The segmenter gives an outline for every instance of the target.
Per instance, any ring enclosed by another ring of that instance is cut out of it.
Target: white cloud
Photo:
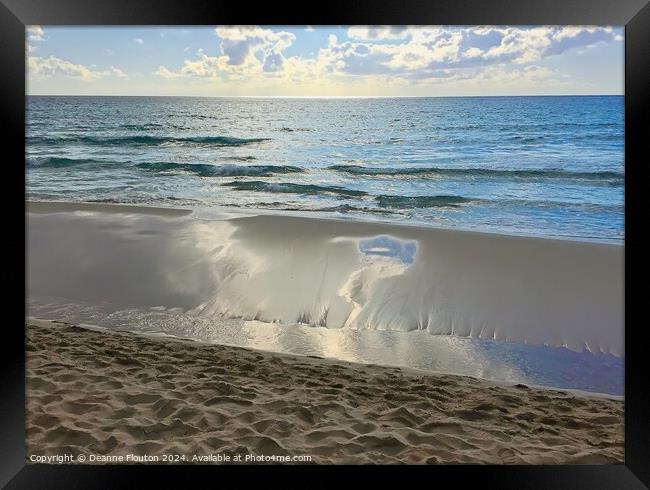
[[[26,50],[28,54],[33,52],[37,50],[37,47],[33,46],[30,42],[45,42],[45,35],[44,31],[41,26],[35,25],[33,26],[28,26],[26,29]]]
[[[37,57],[28,57],[28,65],[29,75],[36,77],[50,77],[56,75],[62,75],[86,81],[90,81],[98,79],[104,75],[101,72],[95,71],[81,64],[75,64],[69,61],[53,56],[47,58]]]
[[[35,25],[33,26],[28,26],[26,30],[27,32],[27,40],[34,42],[40,42],[45,41],[44,32],[43,28],[41,26]]]
[[[173,79],[182,77],[183,75],[180,74],[175,72],[172,72],[164,66],[159,66],[159,68],[155,71],[152,73],[166,79]]]
[[[610,27],[578,26],[540,26],[531,28],[482,26],[472,27],[388,27],[384,26],[350,27],[347,32],[348,40],[342,41],[334,34],[328,35],[327,44],[314,54],[299,56],[287,56],[285,52],[295,41],[295,36],[289,32],[262,28],[258,26],[216,27],[215,32],[220,41],[220,54],[211,56],[199,49],[194,59],[186,59],[180,68],[161,66],[153,73],[165,79],[196,78],[217,81],[235,80],[261,86],[274,83],[278,86],[289,84],[310,84],[321,87],[347,83],[408,84],[479,81],[515,85],[521,83],[535,84],[559,75],[538,64],[545,58],[600,43],[617,41],[619,36]]]
[[[110,73],[115,76],[120,77],[118,78],[128,79],[128,75],[122,70],[116,67],[112,66],[110,68]]]
[[[77,64],[54,56],[50,56],[46,58],[41,57],[29,56],[27,66],[28,74],[30,78],[49,78],[55,76],[62,76],[87,82],[91,82],[106,77],[113,76],[124,79],[128,79],[128,75],[122,70],[112,65],[108,70],[100,71],[91,68],[81,64]]]
[[[313,32],[316,30],[312,27],[314,26],[306,26],[304,30],[306,32]]]
[[[214,79],[228,78],[233,79],[240,79],[253,76],[261,76],[264,72],[272,76],[282,71],[286,60],[283,51],[292,45],[295,40],[295,34],[285,31],[275,31],[254,26],[241,26],[231,27],[216,27],[215,33],[221,41],[219,46],[222,54],[215,56],[208,56],[201,47],[196,54],[197,58],[193,60],[185,60],[182,67],[175,71],[161,65],[153,74],[169,79],[192,77]]]
[[[487,60],[494,60],[500,62],[512,62],[516,64],[524,64],[538,61],[549,56],[560,54],[573,49],[583,48],[596,43],[615,41],[615,36],[612,27],[586,26],[543,26],[530,29],[516,28],[505,28],[497,30],[504,35],[500,43],[486,51],[482,57]]]
[[[236,27],[217,27],[215,31],[217,35],[222,41],[220,47],[224,55],[228,58],[228,62],[232,65],[242,65],[253,62],[253,58],[259,57],[263,58],[262,64],[266,63],[266,58],[271,56],[282,65],[282,51],[292,45],[295,40],[295,34],[285,31],[274,31],[270,29],[264,29],[257,26],[238,26]]]
[[[144,40],[140,38],[134,38],[133,41],[137,44],[141,45],[144,44]]]
[[[482,50],[476,47],[472,47],[468,49],[463,53],[463,57],[468,58],[474,58],[479,56],[483,54]]]

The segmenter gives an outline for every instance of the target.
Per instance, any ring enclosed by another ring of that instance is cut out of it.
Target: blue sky
[[[590,26],[479,26],[471,27],[437,26],[307,27],[303,26],[155,27],[64,27],[30,26],[26,32],[27,68],[27,93],[32,94],[251,96],[442,96],[479,95],[623,94],[624,86],[624,53],[623,28]]]

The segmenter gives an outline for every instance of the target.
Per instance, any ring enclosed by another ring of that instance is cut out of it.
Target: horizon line
[[[382,98],[460,98],[503,97],[594,97],[617,96],[625,96],[625,93],[603,93],[601,94],[519,94],[505,95],[501,94],[483,95],[181,95],[159,94],[25,94],[26,97],[34,96],[37,97],[175,97],[198,98],[276,98],[280,99],[284,98],[307,99],[346,99],[357,98],[361,99]]]

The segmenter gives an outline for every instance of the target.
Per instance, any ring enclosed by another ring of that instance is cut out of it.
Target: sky
[[[170,95],[193,96],[448,96],[624,94],[624,29],[620,27],[589,26],[290,26],[146,27],[66,27],[30,26],[26,28],[27,93],[50,95]]]

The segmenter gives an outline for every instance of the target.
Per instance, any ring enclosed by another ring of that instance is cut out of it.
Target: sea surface
[[[27,103],[27,198],[34,200],[107,202],[180,207],[208,207],[280,210],[518,234],[622,241],[624,237],[624,100],[622,96],[402,98],[244,98],[28,96]]]
[[[511,384],[522,383],[527,385],[576,390],[618,396],[624,396],[624,359],[610,354],[572,351],[566,348],[443,335],[432,335],[422,330],[407,332],[385,330],[335,329],[232,319],[207,319],[159,308],[148,309],[140,308],[114,310],[107,304],[90,304],[63,298],[44,297],[28,300],[29,315],[38,318],[98,326],[113,330],[120,330],[142,334],[158,334],[214,343],[297,355],[316,356],[358,363],[402,367],[430,372],[468,376]]]

